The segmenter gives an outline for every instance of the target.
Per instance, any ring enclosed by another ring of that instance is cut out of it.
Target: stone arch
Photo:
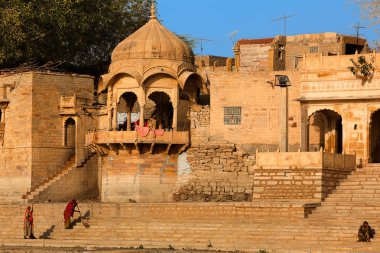
[[[160,91],[156,91],[148,95],[148,99],[154,103],[154,107],[152,108],[147,108],[147,104],[144,111],[152,117],[156,119],[157,123],[157,128],[162,129],[166,129],[168,130],[173,128],[173,124],[174,110],[172,102],[169,95],[165,92]]]
[[[144,72],[141,82],[141,83],[145,83],[148,79],[154,77],[152,76],[161,75],[169,76],[177,81],[178,78],[176,73],[177,72],[172,69],[167,67],[152,67]]]
[[[64,146],[68,148],[75,149],[76,143],[76,121],[71,117],[70,117],[64,121]]]
[[[108,87],[113,85],[119,79],[126,76],[134,78],[138,84],[140,86],[142,82],[142,75],[135,69],[131,67],[124,67],[115,72],[116,73],[110,74],[102,75],[99,80],[98,87],[98,92],[100,93],[108,88]]]
[[[310,114],[308,118],[309,125],[308,134],[308,141],[309,145],[308,148],[310,151],[315,151],[322,148],[327,152],[343,153],[343,133],[342,116],[334,110],[326,109],[320,109],[322,110],[317,110]]]
[[[140,106],[138,101],[138,97],[135,93],[131,91],[127,91],[122,94],[118,99],[117,106],[117,130],[125,130],[129,131],[134,130],[135,126],[139,124],[140,116]]]
[[[372,163],[380,163],[380,109],[378,109],[371,113],[369,127],[369,162]]]
[[[186,91],[193,91],[197,92],[197,90],[201,92],[205,95],[208,94],[208,90],[206,86],[206,82],[204,80],[198,73],[190,72],[184,72],[184,73],[180,75],[179,80],[180,85],[183,90]]]

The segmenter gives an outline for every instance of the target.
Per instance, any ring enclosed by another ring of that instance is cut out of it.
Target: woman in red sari
[[[33,220],[33,207],[29,206],[28,206],[25,211],[24,218],[24,239],[28,239],[26,238],[32,239],[36,239],[34,235],[33,234],[33,225],[34,227]]]
[[[79,212],[79,210],[75,210],[76,206],[77,208],[77,203],[75,199],[71,201],[67,204],[67,205],[64,211],[64,223],[65,229],[71,228],[71,217],[73,217],[74,213],[75,212]]]

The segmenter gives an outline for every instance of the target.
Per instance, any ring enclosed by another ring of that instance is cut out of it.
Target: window
[[[278,58],[279,60],[283,60],[284,56],[284,46],[283,45],[279,45],[278,50]]]
[[[300,69],[303,59],[303,57],[301,56],[295,56],[294,59],[294,68],[296,69]]]
[[[319,49],[319,47],[317,46],[313,46],[309,47],[309,52],[312,53],[318,53]]]
[[[2,109],[0,109],[0,124],[2,121]]]
[[[241,123],[241,107],[239,106],[235,106],[237,107],[224,107],[224,124],[227,125],[240,125]]]
[[[76,130],[76,124],[74,120],[75,119],[70,118],[66,120],[64,127],[64,146],[71,148],[75,148]]]

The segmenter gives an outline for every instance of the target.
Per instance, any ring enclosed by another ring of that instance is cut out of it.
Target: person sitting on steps
[[[359,227],[358,234],[358,242],[370,242],[370,238],[373,238],[375,233],[375,230],[370,227],[368,222],[366,221],[364,221],[362,225]]]

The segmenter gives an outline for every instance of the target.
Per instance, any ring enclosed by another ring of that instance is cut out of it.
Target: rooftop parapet
[[[380,58],[377,56],[375,50],[373,53],[365,54],[343,55],[338,54],[333,56],[316,55],[310,54],[304,55],[303,58],[302,70],[307,71],[333,70],[341,70],[348,71],[348,67],[352,66],[352,63],[350,59],[352,59],[357,63],[359,56],[364,56],[368,60],[372,59],[372,63],[375,68],[380,65]]]

